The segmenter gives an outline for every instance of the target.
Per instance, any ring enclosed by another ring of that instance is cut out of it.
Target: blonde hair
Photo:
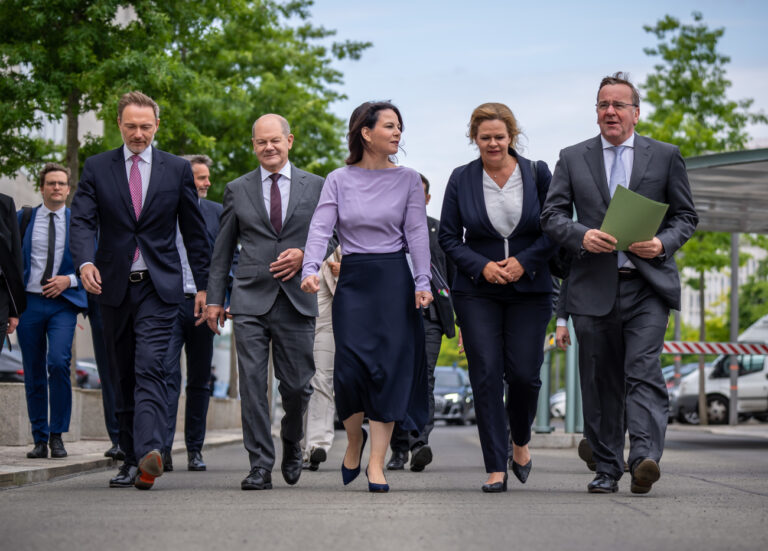
[[[515,117],[510,109],[505,105],[501,103],[490,102],[482,104],[473,110],[470,121],[468,136],[471,144],[477,140],[478,129],[479,125],[484,122],[494,120],[502,121],[505,125],[510,139],[510,147],[516,149],[518,138],[521,133]]]

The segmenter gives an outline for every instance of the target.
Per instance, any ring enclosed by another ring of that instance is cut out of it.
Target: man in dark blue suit
[[[18,338],[22,353],[27,404],[34,440],[34,449],[26,455],[30,458],[46,458],[49,446],[52,458],[62,458],[67,456],[61,435],[69,430],[72,402],[72,392],[70,374],[71,349],[78,312],[87,308],[86,293],[77,279],[69,245],[70,210],[65,206],[70,189],[68,168],[55,163],[47,163],[40,174],[40,188],[44,204],[32,209],[23,209],[18,212],[18,223],[22,226],[23,282],[26,293],[27,308],[19,319]]]
[[[164,358],[179,306],[184,300],[181,262],[175,243],[178,222],[196,285],[195,316],[202,316],[204,312],[210,250],[198,204],[190,165],[186,160],[158,150],[151,145],[159,124],[159,107],[151,98],[139,92],[131,92],[122,96],[118,104],[118,123],[124,142],[120,148],[93,156],[86,160],[79,186],[72,204],[72,252],[86,290],[99,296],[110,363],[116,385],[116,406],[120,427],[120,446],[126,454],[125,464],[110,482],[111,487],[135,486],[140,489],[149,489],[163,470],[161,451],[167,427],[167,399]],[[99,237],[98,249],[94,251],[97,232]]]
[[[183,346],[186,354],[186,400],[184,430],[188,461],[187,466],[189,471],[206,471],[206,465],[203,461],[201,452],[205,436],[207,411],[209,403],[214,334],[206,324],[199,325],[194,315],[194,301],[196,289],[187,258],[186,250],[178,235],[177,242],[182,263],[185,300],[179,307],[166,357],[166,382],[168,389],[168,427],[163,452],[164,471],[173,470],[171,452],[176,426],[176,419],[181,388],[180,355]],[[219,220],[223,208],[221,204],[205,199],[210,184],[211,159],[204,155],[189,155],[184,157],[191,165],[201,213],[203,217],[209,244],[212,249],[219,231]]]

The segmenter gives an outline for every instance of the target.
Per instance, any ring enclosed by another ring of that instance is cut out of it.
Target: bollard
[[[549,406],[550,394],[550,378],[552,358],[552,347],[549,346],[550,341],[554,343],[554,336],[551,335],[546,338],[545,352],[541,369],[541,386],[538,398],[537,412],[533,429],[537,433],[550,433],[554,431],[554,427],[550,424],[551,414]]]

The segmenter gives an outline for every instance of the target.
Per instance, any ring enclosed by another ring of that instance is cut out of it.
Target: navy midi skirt
[[[421,430],[428,419],[428,395],[424,331],[421,313],[415,306],[415,289],[413,279],[404,251],[394,253],[372,254],[353,253],[342,256],[340,275],[333,302],[332,315],[335,345],[334,376],[335,401],[339,419],[344,420],[355,413],[362,412],[371,420],[383,422],[400,422],[404,430]]]

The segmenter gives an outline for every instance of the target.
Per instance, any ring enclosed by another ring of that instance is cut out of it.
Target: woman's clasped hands
[[[497,262],[493,261],[489,262],[484,268],[482,272],[483,277],[490,283],[495,284],[505,284],[518,281],[524,274],[525,270],[518,260],[514,257],[510,257]]]

